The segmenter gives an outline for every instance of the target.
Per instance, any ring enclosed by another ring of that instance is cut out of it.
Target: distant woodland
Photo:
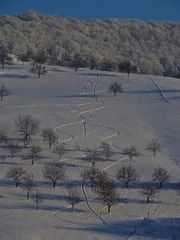
[[[147,22],[136,20],[109,19],[105,20],[80,20],[69,18],[64,18],[52,16],[48,16],[32,12],[27,13],[14,16],[0,16],[0,59],[4,51],[16,56],[18,60],[25,62],[30,60],[42,63],[74,67],[77,69],[80,67],[89,67],[92,69],[99,69],[112,71],[131,72],[136,72],[144,74],[153,74],[180,77],[180,22]]]

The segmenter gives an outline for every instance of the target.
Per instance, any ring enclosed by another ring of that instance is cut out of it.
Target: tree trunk
[[[29,193],[30,193],[28,189],[27,194],[27,200],[29,200]]]
[[[160,182],[159,184],[159,188],[160,190],[162,186],[162,182]]]
[[[110,213],[111,207],[112,206],[108,206],[108,213]]]
[[[127,189],[128,187],[128,182],[125,182],[126,186]]]
[[[156,151],[154,151],[154,158],[156,155]]]
[[[18,186],[18,182],[16,180],[16,189]]]
[[[38,79],[39,79],[41,74],[39,72],[38,75]]]
[[[53,188],[57,187],[56,186],[56,181],[53,181]]]
[[[49,151],[51,149],[52,143],[49,143]]]
[[[32,158],[32,165],[34,165],[34,160]]]
[[[37,200],[36,205],[36,211],[40,210],[39,209],[39,204]]]
[[[147,196],[147,204],[149,204],[150,200],[149,196],[148,198]]]

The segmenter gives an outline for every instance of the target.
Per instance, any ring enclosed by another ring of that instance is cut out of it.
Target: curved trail
[[[113,132],[112,134],[104,137],[99,137],[99,141],[101,142],[114,137],[118,136],[120,133],[118,130],[111,127],[96,124],[88,123],[87,122],[88,119],[84,116],[88,113],[92,121],[94,112],[102,110],[106,108],[106,105],[104,101],[98,101],[96,94],[97,93],[104,92],[108,90],[109,89],[96,90],[96,88],[98,84],[99,79],[97,78],[94,84],[93,88],[91,92],[88,92],[86,87],[86,92],[80,93],[80,98],[84,94],[92,93],[92,101],[84,103],[78,104],[72,112],[73,113],[78,113],[76,117],[77,121],[72,122],[58,126],[57,126],[55,130],[59,132],[65,133],[70,136],[69,137],[68,139],[63,140],[63,142],[73,141],[74,137],[73,133],[68,133],[61,130],[61,129],[80,124],[84,125],[83,126],[83,132],[84,146],[84,150],[86,149],[87,125],[93,126],[98,128],[102,128],[110,130]],[[84,185],[84,181],[82,181],[81,184],[81,190],[85,200],[86,206],[97,219],[99,219],[102,224],[107,226],[108,227],[113,228],[117,228],[110,224],[102,217],[103,211],[106,207],[103,207],[99,212],[99,213],[94,210],[91,206],[89,202],[88,197],[85,186]],[[115,165],[121,161],[123,161],[126,157],[123,158],[103,168],[103,170],[106,170]],[[90,109],[79,112],[81,106],[85,106],[86,105],[93,105]],[[123,197],[127,196],[126,195],[126,191],[125,191],[122,196]],[[81,170],[78,164],[77,162],[77,166],[78,170]],[[128,82],[124,87],[129,86]],[[100,102],[101,106],[97,106]],[[90,84],[92,87],[92,80]],[[122,229],[119,231],[123,233]]]

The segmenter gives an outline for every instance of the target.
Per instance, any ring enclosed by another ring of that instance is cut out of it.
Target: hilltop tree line
[[[180,42],[180,24],[175,22],[146,22],[135,20],[122,20],[118,19],[98,20],[88,20],[84,21],[75,19],[41,15],[30,11],[29,13],[12,16],[0,16],[0,23],[1,28],[0,37],[0,63],[3,67],[9,60],[9,56],[12,55],[16,56],[18,60],[23,62],[31,60],[34,65],[37,63],[41,64],[43,63],[73,67],[77,70],[80,67],[88,67],[91,69],[99,69],[112,71],[131,72],[136,72],[148,74],[157,74],[178,77],[180,76],[180,62],[179,58],[180,52],[179,48]],[[37,66],[32,70],[39,73],[39,67]]]

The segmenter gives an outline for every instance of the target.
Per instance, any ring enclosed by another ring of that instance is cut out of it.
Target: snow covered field
[[[82,150],[86,148],[98,148],[102,141],[109,143],[116,154],[108,161],[101,161],[97,163],[98,167],[108,173],[117,183],[120,199],[119,203],[112,207],[112,211],[108,215],[107,210],[87,184],[83,185],[80,173],[84,167],[90,166],[89,162],[82,159],[83,151],[69,152],[63,158],[67,178],[53,189],[50,182],[44,179],[42,175],[42,169],[45,163],[57,161],[55,154],[49,151],[47,145],[43,143],[40,134],[32,140],[43,148],[42,158],[32,166],[30,161],[22,160],[21,155],[13,159],[7,157],[4,163],[0,162],[0,239],[5,240],[17,239],[22,240],[85,240],[106,240],[111,239],[116,240],[159,239],[163,240],[174,239],[180,239],[180,197],[177,192],[177,188],[180,177],[179,159],[180,151],[179,145],[180,139],[180,80],[155,76],[131,74],[129,78],[126,74],[92,71],[81,69],[77,73],[70,69],[61,67],[47,66],[48,73],[39,79],[29,72],[30,65],[12,65],[7,68],[5,72],[0,73],[0,84],[4,83],[11,93],[0,104],[0,126],[6,129],[11,137],[17,138],[18,134],[14,126],[14,122],[18,115],[29,114],[40,121],[40,128],[51,127],[55,129],[59,137],[59,142],[65,142],[68,146],[72,147],[78,144]],[[13,183],[5,178],[8,168],[17,164],[34,174],[44,200],[40,206],[40,210],[36,212],[33,200],[26,200],[26,193],[20,188],[16,189]],[[167,169],[171,177],[170,182],[164,184],[162,189],[148,205],[146,199],[140,192],[143,184],[151,180],[151,175],[154,168],[159,166]],[[132,184],[127,191],[115,178],[117,169],[126,163],[130,164],[136,168],[140,178],[138,182]],[[65,199],[69,186],[78,186],[84,201],[76,206],[75,212],[71,213],[70,209]],[[162,151],[155,157],[144,149],[152,138],[158,138],[163,146]],[[141,154],[130,163],[128,159],[121,154],[122,149],[131,145],[136,145]],[[112,81],[120,81],[124,87],[124,91],[115,97],[107,91]],[[6,154],[5,149],[0,145],[0,155]]]

